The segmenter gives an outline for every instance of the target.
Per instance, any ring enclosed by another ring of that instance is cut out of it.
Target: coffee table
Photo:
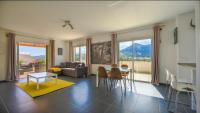
[[[54,77],[56,78],[56,80],[55,84],[57,84],[57,74],[48,72],[41,72],[39,73],[32,73],[27,75],[27,85],[29,85],[29,79],[32,78],[36,79],[37,84],[36,89],[39,90],[39,85],[41,82],[42,81],[38,81],[41,79],[45,79],[43,82],[46,82],[47,78]]]

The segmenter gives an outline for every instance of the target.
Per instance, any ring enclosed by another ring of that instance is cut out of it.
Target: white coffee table
[[[57,74],[48,72],[41,72],[39,73],[32,73],[27,75],[27,85],[29,85],[29,79],[32,78],[36,79],[37,85],[36,89],[39,90],[39,84],[41,83],[40,79],[46,79],[42,82],[46,82],[47,78],[54,77],[56,78],[56,80],[55,84],[57,84],[57,77],[58,79]]]

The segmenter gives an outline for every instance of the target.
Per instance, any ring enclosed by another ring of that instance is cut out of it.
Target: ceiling
[[[195,1],[119,1],[70,1],[0,1],[0,27],[20,32],[38,35],[43,37],[70,40],[90,35],[108,32],[120,31],[121,30],[133,28],[157,23],[173,18],[177,15],[186,12],[194,10]],[[62,28],[65,19],[70,20],[75,29],[71,31],[70,27]]]

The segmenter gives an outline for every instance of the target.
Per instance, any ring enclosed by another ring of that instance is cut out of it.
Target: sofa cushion
[[[75,70],[75,68],[62,68],[64,76],[65,75],[72,76],[72,77],[76,77]]]
[[[74,62],[72,64],[71,62],[70,68],[76,68],[76,66],[80,63]]]
[[[61,68],[64,70],[75,71],[75,68]]]
[[[66,68],[72,68],[70,67],[71,63],[72,62],[66,62]]]
[[[60,65],[60,68],[65,68],[66,67],[66,63],[64,62],[63,61]]]

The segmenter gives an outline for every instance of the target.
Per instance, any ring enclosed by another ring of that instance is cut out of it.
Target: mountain
[[[151,57],[151,44],[147,45],[137,44],[139,43],[134,43],[134,44],[128,47],[121,50],[120,52],[120,56],[123,57],[131,57],[133,53],[133,56],[140,57]]]
[[[37,60],[30,55],[26,54],[19,54],[19,60],[21,63],[28,64],[35,61]]]
[[[37,56],[32,56],[33,58],[38,59],[45,59],[46,55],[41,55]]]

